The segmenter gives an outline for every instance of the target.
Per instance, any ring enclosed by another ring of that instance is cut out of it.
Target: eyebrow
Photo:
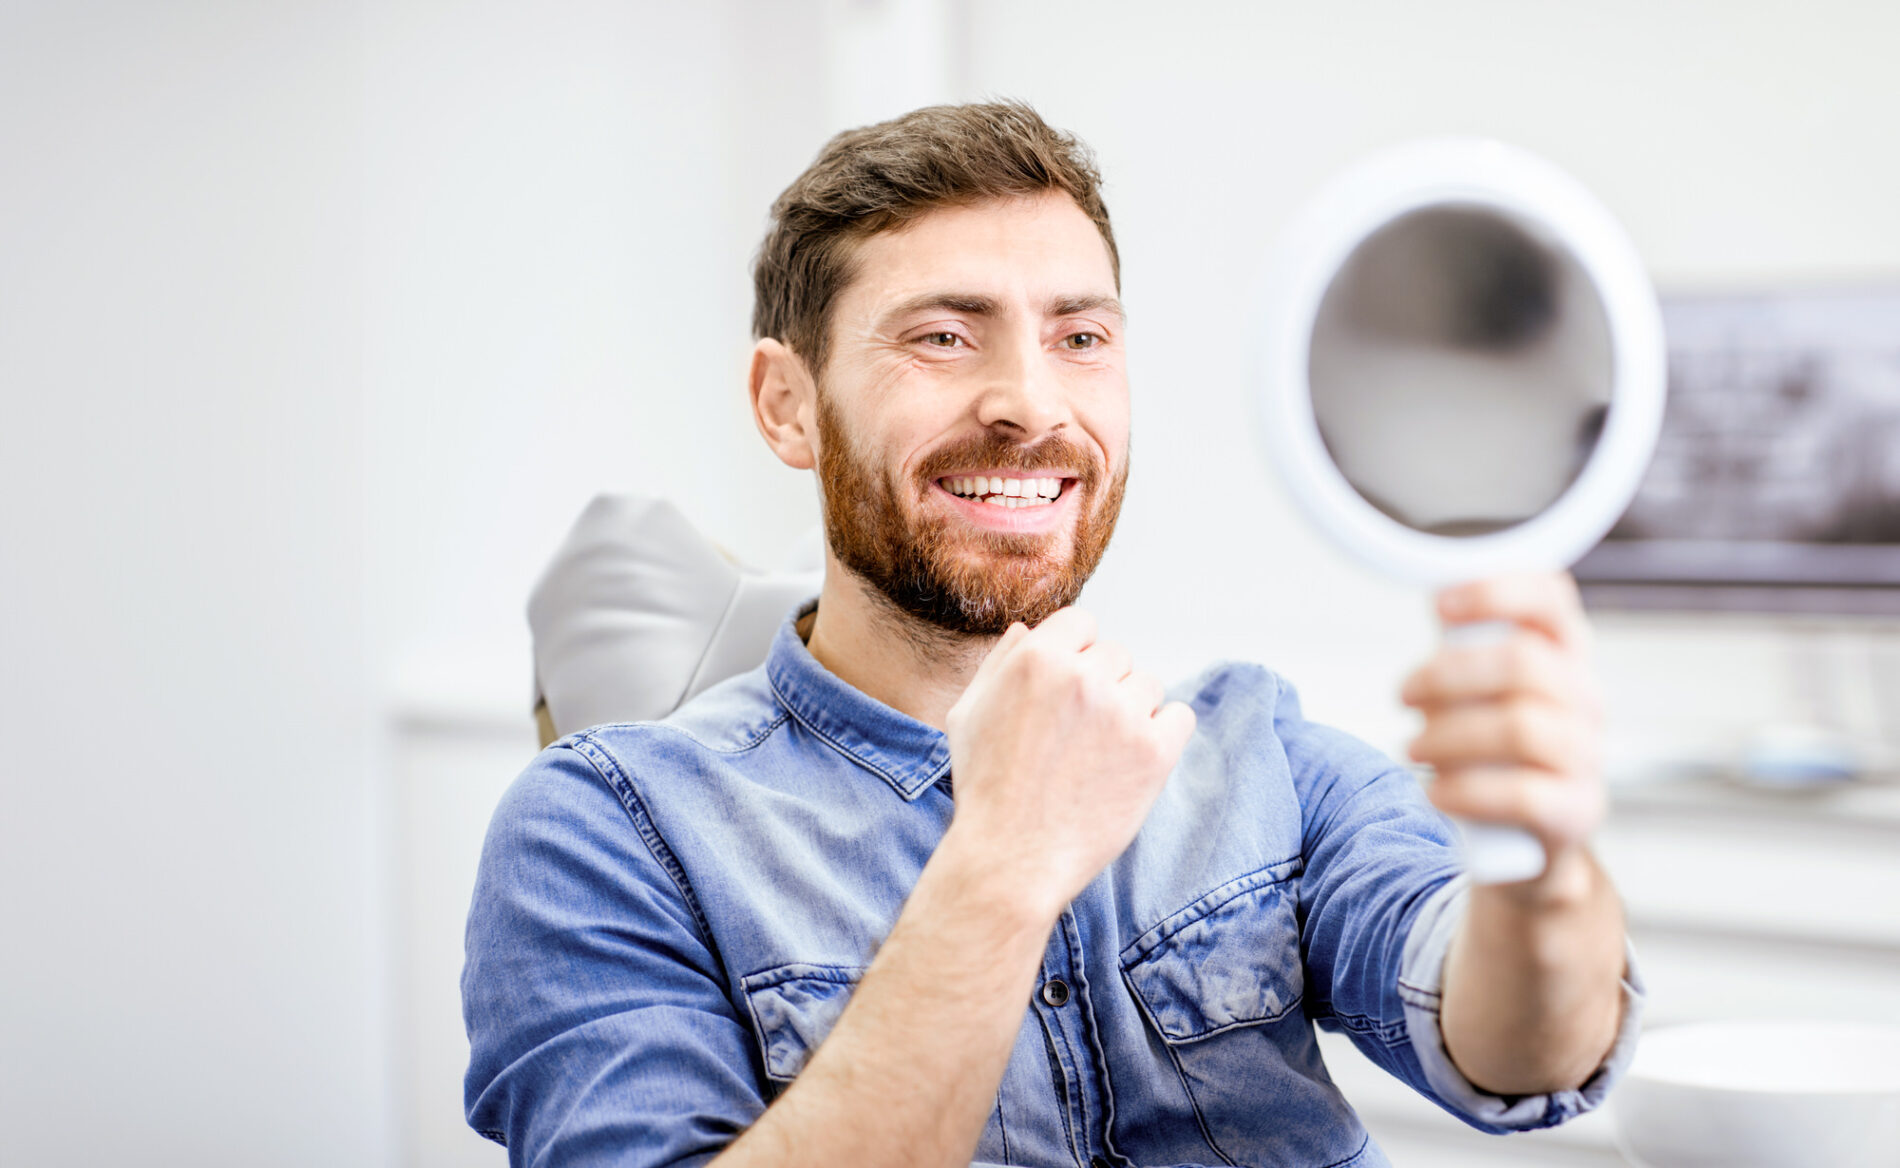
[[[947,311],[969,316],[992,317],[1003,315],[1003,307],[997,299],[979,294],[932,292],[911,297],[892,307],[882,316],[882,324],[888,327],[907,317],[929,311]],[[1118,322],[1125,322],[1125,311],[1117,298],[1103,295],[1058,296],[1046,303],[1045,315],[1059,317],[1095,312],[1111,313]]]
[[[1125,323],[1126,315],[1121,303],[1116,297],[1100,295],[1088,295],[1055,299],[1046,307],[1047,315],[1066,316],[1100,312],[1111,314],[1121,323]]]

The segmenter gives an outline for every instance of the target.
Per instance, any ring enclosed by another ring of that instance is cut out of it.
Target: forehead
[[[1099,229],[1070,197],[1062,192],[937,208],[902,226],[873,235],[861,243],[854,258],[855,275],[838,300],[840,317],[875,312],[879,306],[922,293],[948,291],[985,294],[1001,300],[1026,299],[1034,304],[1072,295],[1115,296],[1115,272]]]

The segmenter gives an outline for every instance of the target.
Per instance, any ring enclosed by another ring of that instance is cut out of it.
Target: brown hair
[[[1030,106],[1017,100],[922,108],[885,122],[846,131],[830,140],[810,166],[774,202],[770,226],[755,261],[753,336],[777,338],[805,359],[815,376],[825,365],[831,304],[854,275],[855,244],[871,235],[900,226],[935,208],[1054,190],[1068,194],[1097,227],[1106,246],[1119,290],[1119,260],[1093,154],[1077,138],[1048,126]]]

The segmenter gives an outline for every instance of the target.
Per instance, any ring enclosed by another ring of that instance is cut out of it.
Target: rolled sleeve
[[[1320,1025],[1342,1029],[1369,1059],[1472,1126],[1494,1134],[1553,1126],[1600,1104],[1633,1058],[1644,993],[1633,954],[1626,957],[1621,1030],[1609,1056],[1582,1088],[1548,1095],[1505,1097],[1484,1092],[1463,1076],[1446,1053],[1439,1017],[1445,955],[1463,917],[1469,889],[1451,824],[1426,798],[1411,774],[1368,745],[1335,729],[1306,721],[1290,688],[1282,692],[1275,720],[1302,804],[1306,869],[1301,880],[1302,944],[1311,990],[1318,991],[1308,1010]]]
[[[484,848],[467,930],[462,997],[472,1052],[464,1090],[468,1121],[480,1133],[507,1145],[513,1165],[678,1166],[704,1164],[737,1137],[765,1108],[751,1033],[733,1006],[707,930],[663,845],[649,830],[628,831],[629,813],[579,752],[558,745],[541,754],[510,790],[497,810]]]
[[[1622,1016],[1617,1036],[1606,1058],[1580,1088],[1530,1096],[1499,1096],[1473,1085],[1454,1064],[1446,1050],[1440,1017],[1445,961],[1468,904],[1469,881],[1462,876],[1434,892],[1414,919],[1403,955],[1398,983],[1410,1043],[1433,1095],[1445,1106],[1477,1127],[1496,1132],[1520,1131],[1553,1126],[1599,1106],[1623,1075],[1635,1054],[1646,993],[1633,948],[1625,939],[1625,970],[1620,982]]]

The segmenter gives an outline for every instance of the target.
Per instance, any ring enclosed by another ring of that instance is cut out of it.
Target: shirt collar
[[[770,684],[791,715],[826,742],[889,783],[902,798],[911,802],[950,772],[950,750],[944,733],[880,702],[838,678],[815,659],[797,633],[797,622],[817,608],[815,598],[792,611],[781,625],[767,657],[766,670]]]

